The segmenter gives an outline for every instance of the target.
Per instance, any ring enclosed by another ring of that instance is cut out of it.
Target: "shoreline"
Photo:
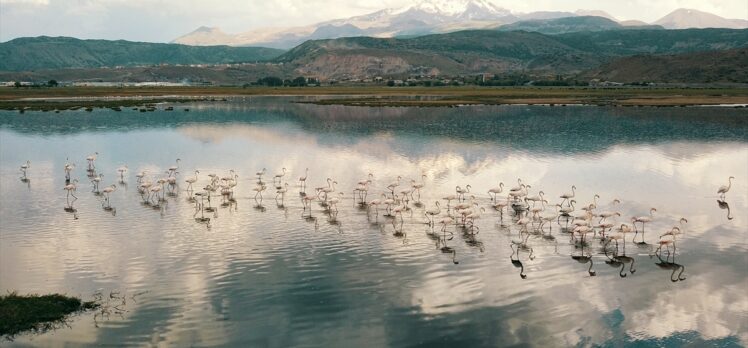
[[[44,88],[0,88],[0,110],[39,110],[43,111],[66,110],[71,108],[118,107],[141,107],[163,102],[222,101],[229,97],[272,96],[328,98],[324,99],[295,101],[299,103],[321,105],[338,105],[372,107],[453,107],[471,105],[536,105],[557,106],[576,105],[599,106],[640,106],[663,107],[701,106],[744,107],[748,104],[748,88],[674,88],[670,87],[652,88],[630,87],[616,88],[566,87],[462,87],[317,87],[285,88],[253,87],[248,88],[232,87],[68,87]]]

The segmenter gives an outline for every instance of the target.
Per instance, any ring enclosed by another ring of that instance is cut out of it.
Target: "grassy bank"
[[[399,87],[368,86],[364,87],[281,87],[277,88],[265,87],[71,87],[45,88],[0,88],[0,108],[20,108],[31,105],[32,101],[21,100],[27,98],[87,98],[102,100],[108,97],[126,97],[136,99],[158,98],[247,96],[272,96],[277,95],[300,96],[346,96],[346,98],[336,98],[311,102],[318,104],[354,105],[363,106],[450,106],[468,104],[569,104],[675,106],[748,103],[748,88],[666,88],[662,87],[646,88],[628,87],[620,88],[559,87]],[[77,101],[82,106],[89,106],[93,100]],[[122,101],[109,101],[112,104],[122,104]]]
[[[63,321],[70,314],[82,311],[94,309],[100,306],[95,302],[84,302],[77,298],[58,294],[42,295],[19,295],[14,292],[0,297],[0,336],[10,337],[21,332],[30,330],[38,332],[43,332],[52,328]]]

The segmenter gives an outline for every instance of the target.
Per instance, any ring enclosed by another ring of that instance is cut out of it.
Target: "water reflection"
[[[729,108],[714,116],[709,109],[482,107],[442,109],[320,107],[255,100],[217,105],[192,104],[190,113],[62,113],[57,116],[2,114],[0,133],[0,195],[18,206],[0,205],[0,291],[93,293],[100,289],[128,294],[127,312],[93,320],[85,315],[53,335],[19,339],[15,344],[95,345],[101,343],[195,345],[324,345],[338,342],[404,346],[425,342],[437,344],[613,345],[617,342],[648,345],[688,342],[695,345],[746,345],[748,302],[743,289],[748,277],[743,261],[746,203],[747,154],[745,114]],[[70,169],[62,158],[83,159],[96,149],[95,172],[121,182],[106,197],[71,192],[80,199],[67,198],[60,188],[89,176]],[[736,176],[728,199],[714,209],[715,189],[729,175]],[[18,182],[18,166],[29,159],[35,167],[26,174],[33,186]],[[682,231],[671,245],[658,236],[675,225]],[[642,234],[641,220],[632,225],[631,216],[646,217],[653,206],[658,209]],[[123,189],[133,174],[118,171],[126,162],[135,174],[137,190]],[[521,195],[506,197],[518,176]],[[117,215],[100,214],[108,199]],[[70,207],[78,220],[71,219],[58,206]],[[498,182],[513,183],[488,196]],[[689,217],[687,230],[676,223],[681,216]],[[175,155],[182,159],[172,175]],[[145,291],[135,303],[129,295]],[[259,178],[251,174],[268,167]],[[575,196],[562,203],[565,192]]]
[[[729,220],[732,220],[733,218],[731,215],[730,207],[728,203],[726,201],[717,199],[718,207],[723,210],[727,210],[726,218]]]

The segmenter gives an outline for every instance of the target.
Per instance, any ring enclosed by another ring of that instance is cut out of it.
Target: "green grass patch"
[[[99,308],[99,304],[93,301],[84,302],[80,299],[59,294],[39,295],[19,295],[14,292],[0,297],[0,336],[10,337],[25,331],[44,332],[55,328],[60,324],[64,323],[65,318],[72,313]]]

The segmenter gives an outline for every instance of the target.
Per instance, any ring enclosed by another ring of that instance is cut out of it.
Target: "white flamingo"
[[[632,224],[633,224],[635,228],[637,233],[638,233],[638,229],[636,229],[636,224],[637,222],[641,223],[642,227],[642,241],[640,242],[636,242],[634,243],[641,244],[646,244],[645,240],[644,239],[644,226],[646,223],[650,223],[654,219],[654,215],[653,215],[657,210],[656,208],[652,208],[651,207],[649,216],[632,217]]]
[[[401,176],[397,176],[397,180],[394,182],[390,183],[387,187],[391,192],[391,193],[394,197],[394,192],[395,188],[399,186],[400,184],[401,178],[402,180]]]
[[[565,193],[560,196],[563,200],[561,204],[563,205],[565,201],[566,202],[570,200],[570,199],[575,197],[575,192],[576,188],[573,184],[572,188],[572,192],[570,193]]]
[[[735,178],[732,176],[730,176],[728,180],[728,185],[726,186],[722,186],[719,188],[717,193],[719,194],[721,199],[724,200],[725,198],[726,193],[730,190],[731,186],[731,180]]]
[[[187,191],[191,191],[193,188],[193,184],[197,182],[198,178],[199,171],[197,170],[195,170],[195,172],[194,177],[188,178],[184,181],[187,183],[188,183]]]
[[[25,163],[20,166],[20,170],[23,174],[24,179],[25,178],[27,173],[27,171],[30,167],[30,162],[28,159]]]
[[[440,214],[441,210],[439,201],[435,201],[435,208],[426,210],[425,213],[424,213],[428,220],[428,223],[430,226],[434,224],[434,217]]]
[[[88,171],[94,171],[95,169],[95,160],[98,158],[96,157],[100,154],[97,152],[95,152],[95,153],[86,157],[86,159],[88,162]]]
[[[114,184],[111,185],[103,189],[102,191],[105,196],[105,200],[108,208],[111,208],[110,199],[110,194],[116,190],[116,185]]]
[[[490,196],[491,196],[491,200],[495,202],[498,194],[502,193],[504,184],[501,182],[499,182],[497,187],[492,188],[488,190],[489,197]]]
[[[282,183],[283,177],[284,177],[287,171],[285,167],[283,167],[282,170],[282,172],[275,175],[273,179],[274,184],[277,180],[278,182],[278,186],[279,188]]]
[[[306,167],[304,176],[298,178],[300,188],[300,192],[305,192],[306,184],[306,182],[308,175],[309,168],[307,168]]]

